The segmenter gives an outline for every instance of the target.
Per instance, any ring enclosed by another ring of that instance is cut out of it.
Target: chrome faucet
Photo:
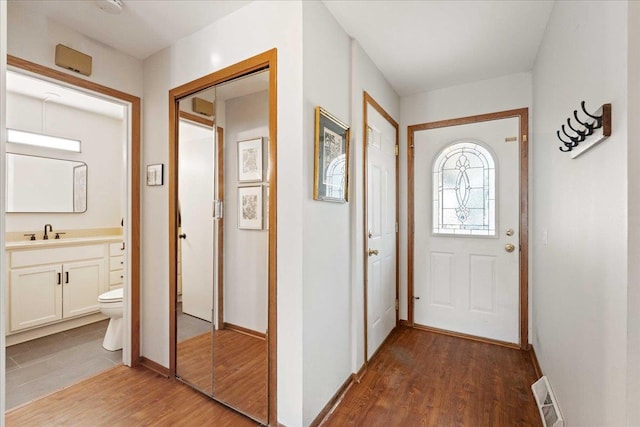
[[[43,238],[44,240],[48,240],[49,239],[47,231],[47,229],[51,232],[53,231],[52,226],[51,224],[45,224],[44,229],[44,233]]]

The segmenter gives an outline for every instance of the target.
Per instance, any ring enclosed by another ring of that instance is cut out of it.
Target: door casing
[[[178,100],[207,88],[262,70],[268,69],[269,73],[269,180],[270,184],[269,215],[268,317],[267,341],[268,349],[268,425],[277,426],[277,269],[277,202],[277,48],[262,53],[177,87],[169,91],[169,154],[168,175],[169,197],[169,343],[169,354],[170,358],[169,375],[174,379],[176,375],[177,337],[176,305],[177,299],[177,245],[178,227],[177,218],[178,184],[177,170],[178,160],[178,129],[179,115]]]
[[[492,113],[438,121],[408,126],[407,133],[407,149],[408,157],[407,161],[408,187],[408,299],[408,324],[414,327],[414,282],[413,278],[414,268],[414,145],[414,133],[419,131],[515,117],[519,117],[520,129],[519,168],[519,227],[520,231],[519,240],[519,285],[520,309],[519,324],[520,338],[519,349],[529,349],[528,335],[528,213],[528,108],[523,108]],[[452,335],[500,345],[513,348],[513,344],[495,340],[447,331],[438,331]]]

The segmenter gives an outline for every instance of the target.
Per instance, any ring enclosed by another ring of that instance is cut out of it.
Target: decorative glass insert
[[[433,234],[496,236],[496,219],[495,209],[496,203],[495,160],[491,153],[478,142],[470,141],[454,143],[444,148],[437,156],[433,165]]]

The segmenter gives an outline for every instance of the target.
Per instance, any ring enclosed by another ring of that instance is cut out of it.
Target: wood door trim
[[[207,119],[191,113],[183,111],[179,111],[179,117],[186,120],[206,126],[213,128],[213,127],[215,123],[213,120]]]
[[[519,295],[520,304],[519,325],[520,342],[518,347],[524,350],[528,348],[528,235],[528,182],[529,178],[528,151],[528,108],[522,108],[498,112],[438,121],[408,126],[407,130],[408,176],[408,310],[408,323],[415,326],[413,305],[414,285],[413,275],[414,271],[414,189],[414,133],[418,131],[510,118],[518,116],[520,124],[519,173],[520,180],[519,197],[519,209],[520,245],[519,260],[520,264],[519,277],[520,286]]]
[[[94,92],[130,103],[131,107],[131,156],[129,160],[131,168],[131,197],[130,201],[131,215],[131,224],[130,228],[131,238],[131,248],[130,285],[131,337],[131,360],[132,366],[139,364],[140,360],[140,164],[141,142],[141,102],[139,97],[72,75],[11,55],[7,55],[7,65],[77,87]]]
[[[270,188],[269,209],[269,220],[268,315],[267,344],[268,348],[268,425],[277,426],[277,219],[277,48],[262,53],[177,87],[170,90],[168,95],[169,107],[169,149],[168,172],[169,206],[169,303],[170,375],[175,378],[176,370],[176,348],[177,252],[177,197],[178,179],[177,175],[178,153],[178,112],[177,101],[201,90],[260,70],[269,69],[269,183]]]
[[[364,364],[367,365],[369,357],[368,356],[368,257],[367,253],[368,249],[368,176],[367,135],[368,119],[367,106],[370,105],[394,127],[396,131],[396,138],[395,145],[399,147],[399,125],[374,98],[365,91],[363,91],[363,244],[364,270],[363,277],[364,299]],[[395,279],[395,287],[396,289],[395,298],[397,302],[399,299],[399,232],[396,232],[395,239],[396,266]],[[399,155],[397,155],[395,166],[395,183],[396,189],[395,212],[396,213],[395,222],[399,224],[398,211],[399,213]],[[399,310],[396,309],[396,328],[399,323]]]

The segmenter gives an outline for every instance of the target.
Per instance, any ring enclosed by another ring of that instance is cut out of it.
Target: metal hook
[[[567,123],[570,129],[577,133],[581,138],[585,138],[584,137],[586,133],[587,132],[573,128],[573,127],[570,122],[570,118],[568,118],[567,121]]]
[[[571,141],[577,145],[577,143],[582,142],[584,139],[585,138],[579,135],[576,137],[577,136],[572,136],[567,133],[563,124],[561,127],[562,131]]]
[[[560,131],[557,131],[557,136],[560,141],[563,142],[564,145],[570,149],[578,145],[577,142],[571,141],[567,141],[563,140],[560,134]]]
[[[573,147],[568,147],[564,148],[562,147],[558,147],[560,151],[565,152],[573,151],[572,150]]]
[[[594,129],[596,129],[602,127],[602,116],[595,116],[586,111],[585,105],[585,101],[581,101],[581,107],[584,113],[589,117],[595,119],[595,124]]]

